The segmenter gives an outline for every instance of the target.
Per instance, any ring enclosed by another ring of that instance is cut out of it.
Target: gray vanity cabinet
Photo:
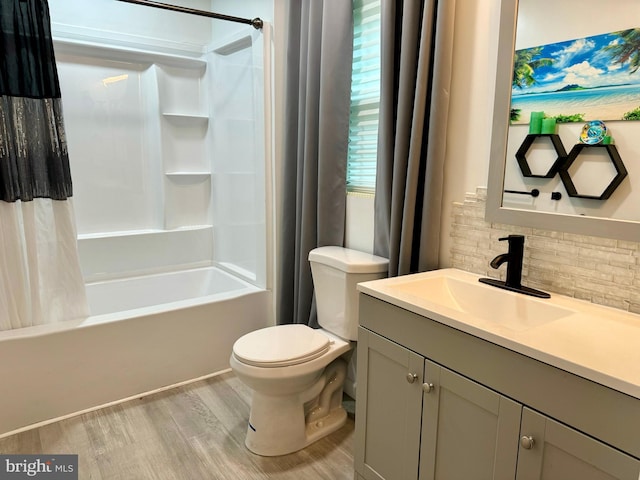
[[[516,467],[517,443],[522,406],[517,403],[493,391],[459,375],[433,362],[425,360],[425,373],[420,462],[419,480],[456,479],[513,479]]]
[[[585,435],[525,407],[522,418],[521,441],[516,480],[565,480],[569,479],[592,480],[638,480],[640,469],[639,461]]]
[[[357,480],[574,480],[640,480],[640,441],[637,435],[640,409],[638,400],[460,331],[361,293],[356,410],[355,467]]]
[[[356,470],[365,480],[415,480],[472,478],[477,479],[513,479],[515,474],[521,405],[508,399],[368,330],[360,328],[358,344],[358,396],[356,416]]]
[[[424,358],[417,354],[397,344],[364,329],[360,328],[358,339],[358,369],[356,413],[356,445],[363,447],[356,450],[354,459],[357,472],[368,480],[394,480],[417,479],[419,458],[422,406],[422,385]]]

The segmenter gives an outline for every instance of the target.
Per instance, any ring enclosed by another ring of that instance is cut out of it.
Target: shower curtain
[[[73,208],[71,203],[72,187],[61,106],[61,98],[52,42],[48,4],[46,0],[0,0],[0,331],[85,317],[88,313],[85,289],[79,264]]]
[[[440,234],[444,181],[446,146],[452,65],[455,7],[456,0],[382,0],[381,5],[381,87],[374,225],[374,253],[389,259],[389,277],[436,269],[439,265]]]
[[[344,242],[346,203],[346,165],[348,141],[353,32],[352,2],[344,0],[290,0],[287,5],[287,19],[288,25],[284,152],[282,181],[283,199],[281,242],[279,255],[280,269],[278,308],[279,314],[278,323],[302,323],[314,327],[318,326],[311,272],[308,255],[314,247],[330,245],[342,246]]]

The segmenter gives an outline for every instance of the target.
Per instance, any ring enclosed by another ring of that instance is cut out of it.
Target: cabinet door
[[[638,480],[640,476],[640,461],[566,426],[526,408],[523,412],[520,449],[518,455],[517,480],[565,480],[569,479],[592,480]]]
[[[418,467],[422,402],[422,383],[424,358],[384,338],[360,327],[358,339],[356,410],[355,461],[356,470],[365,480],[416,480],[418,473]]]
[[[425,376],[422,439],[420,466],[420,480],[450,479],[499,480],[513,480],[515,476],[522,405],[428,360],[425,363]]]

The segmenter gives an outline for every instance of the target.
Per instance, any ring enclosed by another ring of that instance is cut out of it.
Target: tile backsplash
[[[467,194],[463,203],[454,203],[452,218],[451,267],[504,280],[506,269],[504,265],[495,271],[488,263],[497,255],[507,251],[506,242],[498,242],[500,238],[512,233],[525,235],[525,253],[522,283],[530,287],[564,295],[640,314],[640,243],[493,223],[485,221],[486,188],[478,188],[476,192]]]

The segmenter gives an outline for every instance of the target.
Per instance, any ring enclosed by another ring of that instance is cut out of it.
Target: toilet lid
[[[330,339],[320,331],[311,328],[305,325],[293,324],[265,328],[248,333],[236,341],[233,347],[233,352],[236,358],[243,363],[255,366],[266,367],[278,367],[294,365],[306,362],[323,355],[330,347]]]

